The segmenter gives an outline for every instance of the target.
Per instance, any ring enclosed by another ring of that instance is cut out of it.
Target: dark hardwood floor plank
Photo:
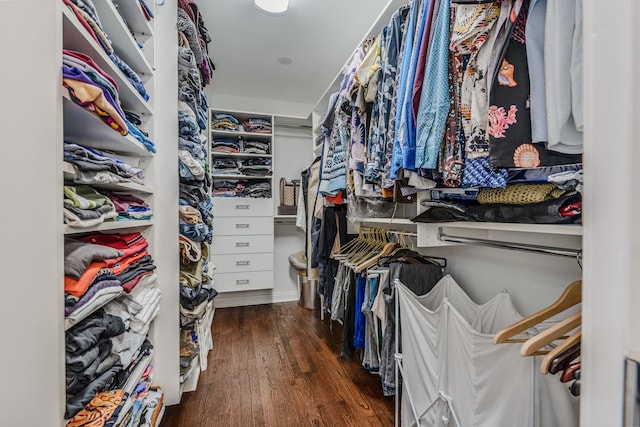
[[[233,427],[237,426],[276,427],[364,427],[368,426],[387,427],[394,425],[393,398],[383,397],[379,376],[368,373],[357,360],[349,361],[340,356],[342,333],[339,325],[334,325],[332,332],[328,320],[321,321],[319,311],[306,310],[295,303],[289,303],[221,309],[217,310],[212,329],[214,348],[209,355],[209,368],[201,374],[197,391],[183,395],[181,404],[167,408],[162,427]]]

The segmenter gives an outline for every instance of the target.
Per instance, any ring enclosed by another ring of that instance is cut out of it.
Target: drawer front
[[[212,258],[212,262],[216,267],[214,274],[214,279],[217,281],[218,274],[227,273],[254,272],[254,271],[273,270],[274,268],[274,256],[272,252],[270,253],[242,254],[217,255]]]
[[[251,236],[216,236],[213,240],[211,251],[211,253],[215,255],[236,254],[259,253],[266,253],[274,251],[274,238],[270,235],[255,235]]]
[[[245,291],[265,289],[274,289],[274,271],[261,271],[258,272],[215,274],[215,288],[219,293]]]
[[[217,236],[237,236],[260,235],[274,235],[274,222],[273,217],[223,217],[221,218],[216,216],[214,220],[214,241]]]
[[[228,197],[224,198],[214,198],[214,216],[219,217],[272,216],[274,215],[273,199],[259,198]]]

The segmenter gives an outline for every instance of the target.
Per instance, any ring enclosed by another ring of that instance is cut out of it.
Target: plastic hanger
[[[582,281],[579,280],[572,283],[567,287],[559,298],[550,306],[531,315],[526,317],[521,320],[497,333],[494,337],[494,344],[503,343],[524,342],[528,340],[524,339],[512,339],[512,337],[524,332],[543,321],[548,319],[557,314],[581,302],[582,286]]]
[[[579,361],[572,364],[565,368],[562,374],[561,378],[561,382],[564,383],[577,379],[576,377],[580,377],[576,374],[580,372],[581,366],[581,362]]]
[[[548,353],[543,360],[540,367],[541,373],[545,375],[549,373],[553,374],[563,369],[580,354],[581,330],[576,332]],[[567,354],[560,360],[564,353]]]
[[[581,311],[561,321],[544,331],[526,341],[521,348],[521,355],[526,356],[539,355],[548,353],[548,351],[538,351],[543,347],[550,344],[554,341],[563,338],[568,338],[563,335],[569,332],[581,325]]]

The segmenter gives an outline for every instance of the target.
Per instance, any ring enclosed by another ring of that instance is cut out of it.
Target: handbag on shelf
[[[294,180],[288,181],[284,177],[280,179],[280,204],[278,207],[278,215],[296,215],[297,211],[297,205],[299,194],[300,184],[300,180]]]

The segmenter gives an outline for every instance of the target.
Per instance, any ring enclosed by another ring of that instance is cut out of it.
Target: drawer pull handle
[[[236,266],[248,266],[250,265],[250,261],[236,261]]]
[[[250,228],[250,224],[236,224],[236,228],[239,229],[246,229]]]
[[[250,284],[250,280],[249,279],[246,279],[242,280],[236,280],[236,284],[239,285],[243,285]]]
[[[236,247],[248,247],[250,246],[250,242],[237,242],[236,245]]]
[[[235,205],[235,209],[240,210],[247,210],[251,207],[250,206],[246,204],[241,204],[243,205]]]

